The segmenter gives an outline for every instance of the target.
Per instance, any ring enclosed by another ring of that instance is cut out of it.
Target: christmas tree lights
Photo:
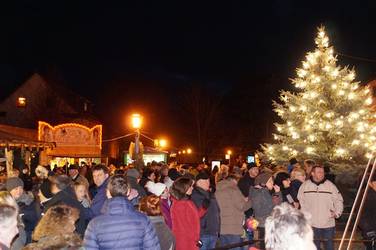
[[[274,110],[281,119],[281,123],[276,123],[275,143],[262,145],[264,154],[271,160],[278,163],[287,161],[294,156],[302,160],[309,158],[322,162],[330,162],[338,170],[344,170],[344,165],[351,166],[363,164],[376,148],[376,129],[371,120],[376,117],[372,109],[373,100],[369,88],[359,86],[359,82],[355,82],[355,71],[346,67],[337,66],[337,58],[334,52],[334,48],[329,45],[329,40],[324,27],[320,27],[315,39],[316,47],[315,51],[306,53],[306,60],[302,62],[302,66],[296,70],[297,77],[291,80],[297,90],[295,93],[282,90],[280,94],[280,102],[273,102]]]

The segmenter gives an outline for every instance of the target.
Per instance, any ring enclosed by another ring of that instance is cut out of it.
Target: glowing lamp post
[[[141,160],[140,157],[140,131],[142,124],[142,118],[140,114],[133,114],[131,118],[132,123],[132,127],[136,130],[135,137],[135,156],[136,164]]]
[[[231,163],[231,159],[232,151],[231,150],[227,150],[227,154],[225,156],[225,160],[226,158],[229,162],[229,165]]]

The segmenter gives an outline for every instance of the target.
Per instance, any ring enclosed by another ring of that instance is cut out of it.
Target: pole
[[[362,211],[368,192],[370,183],[375,170],[376,162],[376,158],[375,160],[371,170],[370,174],[368,178],[366,187],[361,201],[359,209],[354,225],[350,238],[347,250],[349,250],[351,246],[353,236],[354,236]],[[366,171],[365,174],[366,176]]]
[[[6,165],[7,176],[10,177],[11,173],[12,171],[13,173],[13,151],[8,149],[9,148],[5,147],[5,151]]]
[[[353,214],[355,210],[356,205],[360,196],[361,191],[364,183],[364,181],[373,157],[371,157],[368,162],[362,178],[360,185],[350,213],[344,232],[342,236],[342,237],[338,250],[342,250],[341,249],[344,243],[344,240],[345,238],[350,225]],[[373,164],[373,166],[376,162],[376,158],[375,161]]]
[[[135,167],[139,170],[140,170],[144,167],[144,163],[140,153],[141,153],[140,146],[140,138],[141,132],[140,134],[140,129],[136,129],[135,142]]]
[[[139,141],[140,143],[140,130],[138,129],[136,129],[135,138],[135,157],[137,161],[139,158],[140,146]]]

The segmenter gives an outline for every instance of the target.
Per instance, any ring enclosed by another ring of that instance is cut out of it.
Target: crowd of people
[[[194,167],[187,165],[153,163],[139,169],[131,165],[118,167],[101,165],[72,164],[63,168],[56,167],[52,170],[48,167],[37,166],[35,177],[31,177],[26,167],[22,171],[14,170],[2,185],[0,193],[0,249],[150,249],[175,250],[213,249],[217,246],[235,245],[233,249],[320,249],[322,244],[327,250],[334,249],[333,240],[335,233],[335,219],[340,217],[343,211],[343,199],[334,182],[334,176],[329,174],[326,168],[309,159],[300,163],[294,158],[285,166],[260,166],[244,163],[231,166],[223,165],[210,168],[203,163]],[[376,213],[375,207],[376,179],[373,178],[368,199],[365,206],[367,211],[361,219],[360,224],[364,238],[370,238],[375,231]]]

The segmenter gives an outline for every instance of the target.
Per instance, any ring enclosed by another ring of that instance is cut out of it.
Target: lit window
[[[17,107],[26,107],[26,98],[24,97],[18,97],[17,103]]]

